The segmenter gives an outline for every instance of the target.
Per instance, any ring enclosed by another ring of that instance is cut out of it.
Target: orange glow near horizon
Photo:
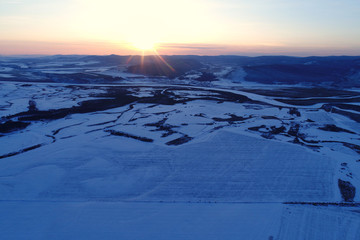
[[[157,54],[152,50],[144,51],[136,48],[130,43],[98,42],[83,41],[81,42],[60,42],[38,41],[0,41],[0,55],[54,55],[58,54],[67,55],[109,55],[113,54],[129,56],[134,55],[212,55],[245,55],[249,56],[272,55],[310,56],[315,55],[323,56],[330,55],[360,55],[360,49],[355,49],[351,47],[334,48],[324,47],[300,47],[253,45],[231,45],[188,43],[180,44],[182,43],[157,43],[155,47]]]
[[[360,31],[356,28],[360,23],[359,13],[360,9],[360,2],[355,0],[343,2],[327,0],[327,5],[320,1],[245,0],[241,1],[231,0],[151,0],[54,0],[50,1],[42,0],[0,0],[0,55],[14,55],[37,54],[50,55],[59,54],[106,55],[110,54],[127,55],[142,52],[146,55],[151,54],[154,46],[159,54],[164,55],[292,55],[300,56],[317,55],[360,55]]]

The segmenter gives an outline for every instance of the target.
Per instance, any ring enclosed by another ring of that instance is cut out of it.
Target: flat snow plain
[[[355,195],[352,203],[344,203],[338,187],[338,178],[350,183],[359,190],[359,157],[356,146],[360,145],[358,123],[346,114],[326,111],[318,105],[293,105],[268,96],[243,91],[169,86],[70,86],[59,84],[38,84],[0,83],[2,132],[0,139],[0,232],[3,239],[360,239],[360,219],[359,194]],[[36,102],[36,110],[28,110],[29,99]],[[6,124],[10,122],[31,123],[27,126]]]

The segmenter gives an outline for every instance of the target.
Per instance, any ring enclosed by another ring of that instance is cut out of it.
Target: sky
[[[155,48],[159,53],[168,55],[179,54],[222,55],[228,54],[239,55],[293,55],[298,56],[321,55],[360,55],[360,0],[193,0],[45,0],[0,0],[0,55],[53,54],[96,54],[103,55],[112,54],[129,55],[143,52],[150,55]]]

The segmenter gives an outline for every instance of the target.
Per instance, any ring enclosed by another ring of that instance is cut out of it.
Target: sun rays
[[[127,63],[128,65],[133,60],[135,56],[140,56],[140,67],[143,68],[145,64],[145,58],[148,57],[153,57],[155,61],[158,66],[164,65],[165,66],[173,72],[176,72],[175,68],[170,65],[159,53],[156,48],[156,43],[152,41],[142,40],[138,40],[140,41],[133,41],[131,44],[132,48],[140,54],[136,54],[132,55],[128,58]]]

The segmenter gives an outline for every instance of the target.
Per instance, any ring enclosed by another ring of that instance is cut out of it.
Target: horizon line
[[[226,56],[241,57],[247,57],[251,58],[260,57],[291,57],[298,58],[321,57],[360,57],[360,55],[355,54],[355,55],[340,54],[324,55],[313,55],[299,56],[295,55],[273,54],[269,54],[263,53],[265,54],[252,55],[254,56],[239,54],[219,54],[215,55],[199,54],[160,54],[158,55],[165,56],[187,56],[210,57],[222,57]],[[147,57],[156,56],[156,54],[148,54],[144,55],[138,54],[64,54],[58,53],[60,54],[0,54],[0,57],[44,57],[67,56],[114,56],[127,57],[131,56],[136,57],[143,57],[141,56]]]

